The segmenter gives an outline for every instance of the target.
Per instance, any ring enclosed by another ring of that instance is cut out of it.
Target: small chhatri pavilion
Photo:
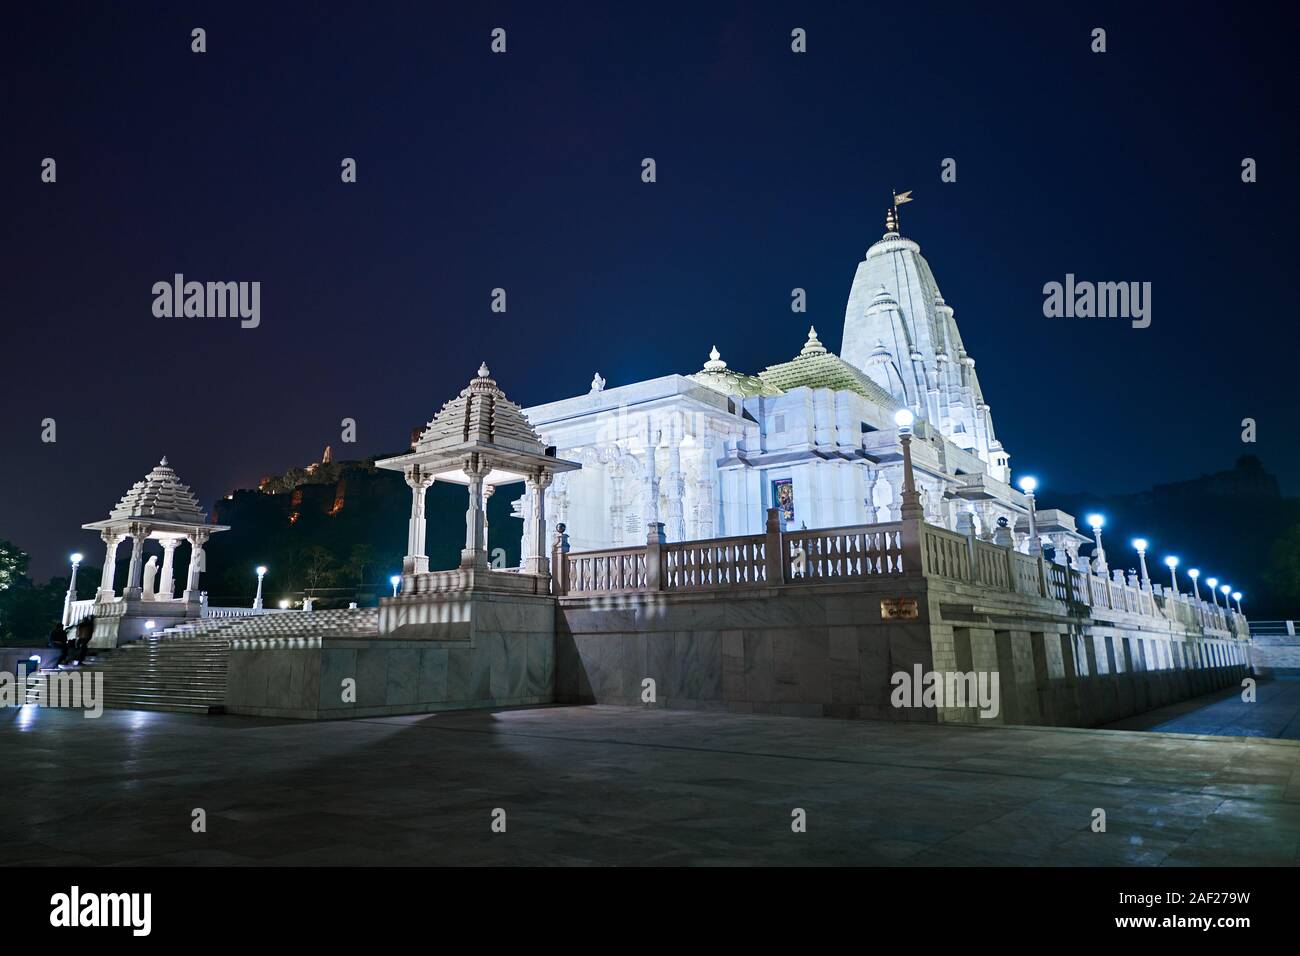
[[[437,590],[418,586],[412,578],[429,573],[426,545],[425,492],[435,480],[467,485],[466,537],[459,567],[469,572],[489,572],[486,533],[486,499],[497,486],[525,481],[529,519],[533,525],[528,536],[530,553],[525,555],[521,574],[549,577],[549,565],[545,552],[545,491],[556,473],[580,469],[580,464],[555,458],[553,449],[548,449],[519,406],[508,399],[483,363],[473,381],[437,413],[409,453],[376,462],[377,467],[402,471],[413,495],[408,531],[408,545],[403,568],[403,590]],[[474,574],[459,580],[472,581]]]
[[[136,482],[121,498],[107,519],[82,525],[84,529],[98,531],[106,547],[102,576],[93,611],[97,621],[94,647],[111,646],[143,635],[145,618],[162,619],[160,626],[201,615],[199,577],[205,566],[204,545],[212,533],[227,530],[228,526],[207,524],[207,517],[189,486],[183,484],[164,456],[142,481]],[[120,596],[114,590],[118,547],[129,538],[132,546],[126,584]],[[184,590],[178,599],[175,593],[175,551],[184,541],[190,544]],[[155,567],[156,557],[145,559],[145,544],[155,539],[162,548],[162,567]]]

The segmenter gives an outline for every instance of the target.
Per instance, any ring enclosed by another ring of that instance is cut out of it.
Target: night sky
[[[1266,7],[1044,5],[818,4],[376,4],[48,4],[9,6],[0,36],[0,202],[4,203],[0,279],[0,533],[31,552],[34,576],[56,573],[74,548],[98,565],[103,549],[79,524],[99,519],[164,453],[204,503],[334,449],[337,459],[395,451],[487,362],[507,394],[523,406],[585,393],[596,370],[613,386],[700,367],[714,343],[732,367],[750,372],[797,355],[810,321],[836,351],[854,267],[881,231],[891,188],[914,190],[902,231],[920,243],[956,316],[1015,471],[1037,473],[1049,508],[1053,489],[1127,491],[1229,467],[1242,452],[1257,453],[1290,494],[1300,493],[1293,274],[1298,250],[1293,23]],[[1153,282],[1151,328],[1135,330],[1123,319],[1045,319],[1042,286],[1070,272],[1084,280]],[[262,282],[261,327],[241,330],[237,319],[154,318],[151,285],[180,272],[190,279]],[[790,289],[808,289],[808,315],[790,313]],[[339,443],[341,418],[357,419],[358,443]],[[1259,443],[1241,444],[1241,419],[1257,418]],[[791,28],[808,30],[808,54],[790,52]],[[342,158],[357,158],[358,183],[340,183]],[[507,54],[489,52],[491,29],[507,29]],[[492,288],[507,289],[508,313],[489,311]],[[208,53],[191,53],[191,28],[206,28]],[[1241,183],[1242,158],[1257,159],[1259,182]],[[42,158],[57,159],[57,184],[40,182]],[[641,183],[642,158],[656,158],[658,183]],[[1095,26],[1106,28],[1108,53],[1089,52]],[[957,159],[957,183],[939,182],[944,157]],[[43,418],[57,420],[57,442],[41,443]]]

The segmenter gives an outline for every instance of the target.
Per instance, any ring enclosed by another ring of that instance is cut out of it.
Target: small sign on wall
[[[882,620],[915,620],[919,618],[918,600],[913,597],[904,597],[900,598],[882,598],[880,604]]]

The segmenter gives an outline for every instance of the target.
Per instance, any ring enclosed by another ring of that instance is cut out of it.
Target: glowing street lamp
[[[1132,541],[1132,545],[1137,552],[1139,557],[1141,573],[1141,586],[1148,590],[1151,590],[1149,577],[1147,567],[1145,560],[1145,555],[1149,544],[1147,540],[1143,538],[1136,538]]]
[[[919,496],[915,487],[910,449],[914,416],[910,410],[903,408],[895,413],[894,419],[898,429],[903,458],[903,489],[900,516],[905,519],[916,519],[922,516]]]
[[[1032,555],[1040,555],[1042,550],[1036,524],[1036,514],[1034,493],[1038,484],[1036,478],[1028,475],[1019,480],[1019,485],[1027,500],[1028,507],[1029,537],[1028,553]]]
[[[1231,595],[1237,606],[1237,612],[1240,616],[1242,614],[1240,602],[1243,595],[1240,591],[1233,591]]]
[[[1195,568],[1191,568],[1187,572],[1192,581],[1194,590],[1194,596],[1197,604],[1200,604],[1198,581],[1201,572]]]
[[[390,578],[390,583],[393,590],[393,596],[395,599],[398,595],[398,589],[401,582],[401,575],[392,575]]]
[[[269,569],[265,566],[258,565],[255,570],[257,575],[257,590],[253,605],[254,610],[263,610],[263,579]]]
[[[1217,601],[1217,593],[1218,579],[1214,577],[1209,577],[1207,580],[1207,584],[1210,590],[1213,604],[1217,611],[1218,606]]]
[[[1229,602],[1230,594],[1232,590],[1231,585],[1227,584],[1223,584],[1219,588],[1220,593],[1224,596],[1224,604],[1225,618],[1231,611],[1231,606]]]
[[[1174,595],[1178,597],[1178,589],[1176,575],[1176,569],[1179,563],[1179,559],[1175,556],[1169,556],[1164,559],[1164,563],[1169,567],[1171,574],[1171,583]]]
[[[1101,529],[1105,523],[1105,519],[1103,515],[1095,513],[1087,516],[1087,521],[1094,533],[1095,541],[1095,551],[1097,570],[1104,574],[1109,572],[1101,537]]]
[[[290,601],[287,599],[283,599],[279,601],[279,608],[283,610],[287,610],[290,606]]]
[[[71,604],[76,601],[76,577],[78,568],[84,557],[81,553],[74,553],[70,556],[71,568],[70,582],[65,597],[63,612],[63,626],[66,627],[71,624]]]

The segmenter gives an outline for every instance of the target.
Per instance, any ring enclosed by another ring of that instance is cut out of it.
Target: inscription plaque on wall
[[[914,620],[919,618],[918,602],[916,598],[886,598],[881,600],[881,620]]]

